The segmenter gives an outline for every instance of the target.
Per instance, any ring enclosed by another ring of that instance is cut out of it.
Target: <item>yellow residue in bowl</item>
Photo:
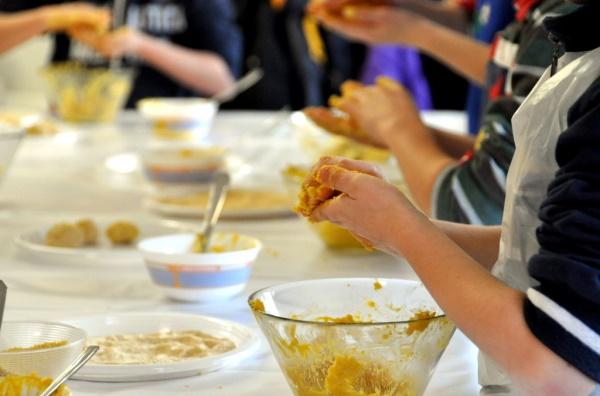
[[[16,347],[10,348],[2,352],[15,352],[34,351],[55,348],[67,345],[69,341],[65,340],[61,340],[59,341],[55,341],[39,343],[32,346],[26,347]]]
[[[316,321],[328,323],[349,324],[357,323],[361,323],[360,319],[351,314],[347,314],[347,315],[339,317],[334,317],[324,316],[318,317],[317,316]]]
[[[311,365],[302,365],[291,367],[284,367],[285,373],[293,384],[297,395],[302,396],[411,396],[417,394],[412,390],[408,381],[399,381],[393,378],[389,370],[379,364],[347,355],[336,355],[333,360]]]
[[[40,377],[34,373],[26,376],[16,375],[7,375],[0,378],[0,395],[7,396],[17,396],[33,394],[39,394],[49,386],[52,382],[52,378],[46,377]],[[53,394],[55,396],[67,396],[72,395],[70,391],[65,385],[61,385]]]
[[[375,291],[379,290],[383,288],[382,284],[378,281],[376,281],[373,283],[373,287]]]
[[[421,332],[425,330],[429,325],[431,323],[431,319],[435,318],[438,314],[434,311],[417,311],[410,319],[412,322],[408,323],[406,330],[406,335],[411,335],[416,332]]]
[[[256,299],[249,301],[249,304],[252,310],[255,311],[263,313],[265,312],[265,308],[264,304],[261,300],[257,299]]]

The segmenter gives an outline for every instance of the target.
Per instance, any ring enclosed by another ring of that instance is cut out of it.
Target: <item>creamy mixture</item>
[[[235,343],[227,338],[214,337],[200,331],[189,330],[185,331],[171,331],[155,333],[118,335],[90,338],[88,344],[100,346],[100,351],[92,358],[91,363],[108,365],[113,364],[159,364],[179,362],[185,360],[221,354],[229,351],[235,348]]]

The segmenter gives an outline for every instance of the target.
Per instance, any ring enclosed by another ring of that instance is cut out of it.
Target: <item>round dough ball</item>
[[[98,230],[96,224],[90,219],[86,218],[78,221],[75,225],[80,229],[84,236],[84,244],[89,245],[95,245],[97,242],[98,234]]]
[[[76,225],[68,223],[58,223],[51,227],[46,234],[45,241],[46,245],[57,247],[74,248],[82,246],[84,242],[84,234]]]
[[[131,244],[139,235],[139,231],[136,225],[126,221],[118,221],[111,224],[106,230],[106,234],[113,244],[118,244],[122,245]]]

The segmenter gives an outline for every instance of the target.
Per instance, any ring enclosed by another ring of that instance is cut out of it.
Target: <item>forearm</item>
[[[432,220],[436,227],[477,262],[483,266],[483,267],[490,272],[498,257],[501,231],[501,226],[475,226],[442,221],[436,220]]]
[[[468,36],[449,29],[439,24],[424,20],[421,23],[421,31],[415,44],[419,49],[431,56],[439,60],[469,80],[482,86],[485,82],[486,68],[489,50],[489,45],[477,41]]]
[[[465,153],[473,148],[475,140],[473,136],[459,134],[445,131],[433,128],[430,128],[437,144],[446,154],[457,160],[461,158]]]
[[[396,213],[397,218],[391,220],[403,226],[396,227],[395,244],[397,251],[405,257],[446,314],[477,346],[499,363],[520,386],[524,393],[534,395],[542,394],[571,395],[583,394],[591,389],[591,382],[569,366],[534,337],[524,320],[523,309],[524,295],[497,280],[455,243],[451,240],[424,216],[411,208],[407,208],[405,213]]]
[[[426,213],[431,214],[431,196],[436,181],[440,173],[446,168],[455,162],[453,158],[446,154],[437,144],[434,137],[427,131],[420,133],[395,133],[407,125],[399,126],[393,125],[379,126],[384,133],[380,133],[386,145],[395,156],[412,196],[420,208]],[[426,128],[423,124],[416,123],[411,128]]]
[[[13,14],[0,14],[0,52],[6,51],[37,35],[44,33],[47,28],[46,19],[40,10],[33,10],[31,11],[26,11]]]
[[[225,61],[218,55],[211,52],[184,48],[147,35],[140,35],[139,41],[136,46],[135,54],[154,67],[179,82],[202,94],[212,95],[230,88],[234,82],[234,78]]]
[[[441,1],[443,2],[416,0],[397,0],[396,4],[401,7],[425,17],[446,27],[463,33],[467,32],[469,25],[469,21],[466,12],[458,5],[451,1]]]

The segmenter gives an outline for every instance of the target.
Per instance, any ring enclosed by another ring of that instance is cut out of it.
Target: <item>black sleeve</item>
[[[15,12],[28,10],[51,4],[56,4],[64,2],[60,0],[0,0],[0,12]]]
[[[185,46],[196,49],[211,51],[217,53],[224,58],[234,75],[238,76],[242,70],[243,54],[243,43],[241,33],[236,23],[236,18],[234,6],[230,0],[193,0],[188,11],[188,29],[186,42]]]
[[[559,137],[555,154],[559,168],[554,179],[549,185],[546,198],[540,208],[541,225],[536,232],[541,249],[529,261],[529,274],[541,284],[528,292],[528,299],[525,305],[525,318],[532,332],[548,347],[572,365],[596,381],[600,381],[600,76],[569,110],[566,129]]]

